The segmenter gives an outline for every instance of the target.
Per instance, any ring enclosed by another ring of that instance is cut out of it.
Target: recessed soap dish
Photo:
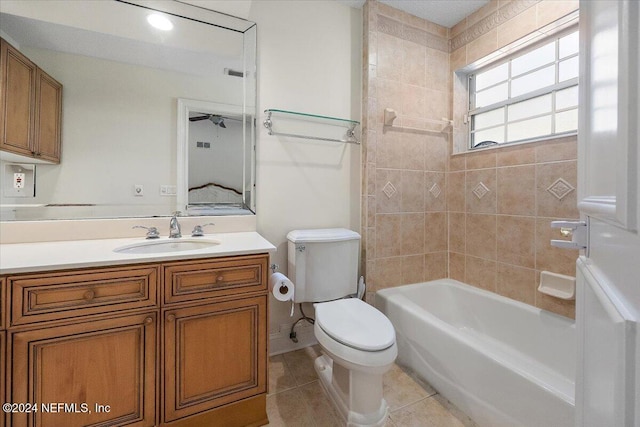
[[[540,277],[540,283],[538,289],[539,292],[561,299],[568,300],[574,300],[575,298],[576,281],[575,277],[554,273],[547,271],[542,271]]]

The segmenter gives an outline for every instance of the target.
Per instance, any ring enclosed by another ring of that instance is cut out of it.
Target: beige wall
[[[500,1],[494,0],[449,30],[370,1],[365,5],[365,25],[369,25],[364,42],[369,61],[365,89],[367,129],[364,161],[365,175],[363,205],[363,229],[367,238],[365,254],[367,278],[374,291],[386,287],[443,277],[451,277],[520,301],[572,317],[575,312],[574,305],[536,292],[540,271],[545,270],[574,276],[577,252],[555,249],[548,244],[550,238],[561,238],[558,231],[553,235],[548,223],[555,219],[577,218],[575,189],[559,200],[548,189],[559,178],[576,187],[576,137],[481,151],[468,154],[450,155],[452,135],[448,133],[444,150],[441,136],[384,133],[380,125],[381,111],[393,101],[402,108],[416,106],[410,102],[419,88],[408,88],[402,81],[404,74],[397,71],[423,69],[426,87],[431,89],[424,100],[424,118],[452,117],[453,72],[505,47],[517,45],[539,34],[542,28],[577,9],[577,1]],[[439,72],[440,63],[428,56],[407,55],[406,41],[390,36],[388,17],[408,25],[433,31],[446,38],[450,49],[448,73]],[[403,159],[416,159],[424,152],[424,180],[421,189],[413,170],[404,167]],[[388,198],[382,191],[387,182],[400,182],[399,199]],[[489,190],[479,198],[473,191],[481,183]],[[443,191],[436,199],[430,191],[435,182]],[[416,126],[414,118],[401,116],[404,125]],[[424,210],[421,214],[410,210],[424,201]],[[460,130],[460,119],[456,118],[453,134]],[[420,240],[417,236],[423,236],[422,244],[410,245]],[[388,158],[401,160],[389,165]],[[385,71],[386,67],[394,67],[395,71]],[[394,57],[385,52],[396,52]]]

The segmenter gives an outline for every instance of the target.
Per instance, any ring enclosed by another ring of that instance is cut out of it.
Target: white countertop
[[[190,240],[198,239],[219,241],[220,244],[202,249],[183,251],[142,254],[123,253],[115,252],[114,249],[124,246],[140,243],[151,242],[143,237],[136,238],[103,239],[26,243],[0,244],[0,275],[20,273],[104,266],[203,258],[273,252],[277,249],[269,242],[256,232],[232,232],[226,233],[207,234],[200,238],[183,237]],[[152,242],[175,241],[166,237],[162,237]]]

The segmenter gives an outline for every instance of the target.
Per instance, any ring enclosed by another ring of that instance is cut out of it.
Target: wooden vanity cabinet
[[[69,408],[53,407],[57,412],[13,413],[0,418],[0,426],[22,427],[134,426],[139,427],[174,426],[240,427],[266,425],[267,358],[268,254],[262,254],[160,263],[7,275],[2,281],[0,324],[7,328],[0,331],[0,359],[7,355],[7,361],[0,360],[0,396],[3,402],[50,404],[57,403],[77,404]],[[167,281],[181,289],[180,283],[189,289],[174,301],[164,293],[174,289]],[[96,405],[109,405],[109,410],[98,411]]]
[[[50,76],[24,55],[0,37],[0,150],[34,159],[55,163],[60,162],[61,142],[62,85]]]

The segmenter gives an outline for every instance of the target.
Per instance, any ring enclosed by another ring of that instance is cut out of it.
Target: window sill
[[[497,145],[493,145],[485,147],[475,148],[468,148],[467,150],[458,152],[456,153],[452,153],[452,157],[499,149],[509,148],[514,147],[531,144],[544,142],[554,140],[560,140],[572,138],[577,137],[578,133],[577,130],[573,132],[569,132],[557,135],[554,135],[546,137],[520,141],[508,143],[502,143]]]

